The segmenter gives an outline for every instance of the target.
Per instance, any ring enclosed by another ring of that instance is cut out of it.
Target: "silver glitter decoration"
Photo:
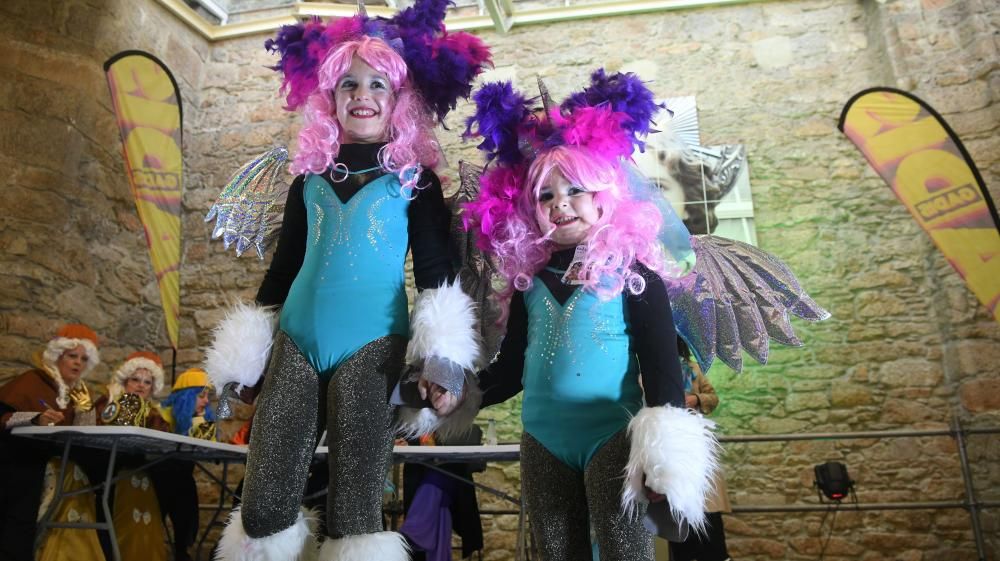
[[[390,466],[394,432],[394,407],[388,404],[388,392],[397,382],[403,369],[406,340],[399,336],[387,336],[367,344],[337,369],[329,384],[327,398],[327,420],[330,480],[327,509],[327,534],[333,538],[378,532],[382,531],[382,498],[385,476]]]
[[[316,444],[316,423],[319,405],[317,373],[291,340],[279,330],[254,416],[242,497],[242,522],[248,536],[255,538],[270,536],[292,526],[297,519],[310,463]]]
[[[391,251],[390,240],[387,239],[384,232],[386,220],[379,215],[379,210],[387,200],[384,195],[372,203],[369,207],[367,214],[369,222],[369,227],[366,233],[367,239],[375,251],[378,252],[380,246],[379,239],[385,240]]]
[[[826,320],[831,315],[814,302],[803,289],[792,271],[777,258],[753,246],[731,239],[706,235],[691,237],[691,244],[698,258],[692,272],[684,277],[669,280],[667,285],[675,326],[691,348],[703,371],[708,371],[716,355],[736,372],[742,370],[742,350],[746,350],[758,363],[767,364],[770,338],[786,345],[799,346],[803,344],[793,333],[788,313],[810,321]]]
[[[312,233],[311,245],[315,247],[320,245],[322,241],[323,224],[326,218],[325,216],[325,212],[322,205],[314,203],[313,208],[315,216],[315,219],[310,226]]]
[[[622,474],[629,455],[628,440],[623,429],[602,446],[581,474],[559,460],[527,433],[522,434],[521,447],[522,495],[525,501],[531,527],[542,561],[575,561],[591,559],[590,526],[594,529],[602,561],[653,561],[653,539],[643,525],[641,515],[629,518],[621,510]]]
[[[368,225],[366,233],[366,238],[376,252],[380,250],[380,245],[388,242],[384,233],[387,220],[379,215],[378,211],[391,195],[386,194],[371,202],[360,193],[351,198],[347,203],[341,203],[332,189],[324,189],[323,196],[331,199],[329,204],[323,206],[330,211],[328,219],[336,221],[329,227],[330,235],[324,239],[328,249],[326,254],[331,256],[333,247],[345,245],[350,242],[352,226],[362,208],[367,208],[365,215]],[[319,242],[323,230],[321,223],[323,217],[321,208],[317,208],[318,221],[314,227],[314,245]]]
[[[570,329],[569,320],[573,315],[579,302],[579,297],[584,291],[576,290],[562,307],[557,304],[549,293],[541,299],[545,307],[545,314],[552,322],[551,329],[546,331],[543,336],[541,349],[542,357],[552,366],[558,349],[563,349],[567,356],[572,358],[575,353],[575,347],[572,343],[572,334]],[[542,287],[538,290],[547,290]]]
[[[610,329],[610,321],[606,315],[602,313],[605,302],[598,302],[588,310],[588,316],[593,326],[591,333],[591,339],[595,346],[601,350],[604,354],[608,354],[608,350],[605,342],[607,341]]]
[[[283,178],[283,170],[288,158],[287,149],[278,146],[256,157],[242,167],[227,183],[206,216],[206,223],[216,218],[216,224],[212,231],[212,239],[222,238],[227,251],[233,243],[238,257],[247,249],[252,245],[262,261],[267,248],[277,237],[282,217],[283,197],[287,192],[287,185]]]

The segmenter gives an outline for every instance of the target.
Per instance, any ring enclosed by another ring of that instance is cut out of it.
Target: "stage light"
[[[847,468],[844,464],[837,462],[828,462],[814,466],[815,479],[814,484],[817,488],[819,497],[821,502],[826,502],[822,499],[824,495],[830,500],[838,503],[854,491],[854,481],[850,479]]]

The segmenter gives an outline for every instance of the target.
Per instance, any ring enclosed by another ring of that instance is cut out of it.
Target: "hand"
[[[70,400],[77,411],[84,412],[90,411],[94,405],[85,382],[80,381],[74,388],[69,391]]]
[[[643,480],[644,491],[647,499],[650,503],[656,503],[661,502],[665,500],[665,495],[657,493],[645,485],[645,474]]]
[[[699,406],[699,400],[696,395],[692,394],[686,394],[685,399],[685,407],[688,408],[697,410]]]
[[[431,404],[439,416],[446,416],[455,410],[458,406],[460,402],[454,395],[438,385],[423,378],[418,381],[418,389],[421,399],[428,400]]]
[[[51,409],[47,409],[34,419],[34,424],[41,426],[53,426],[63,420],[64,416],[61,412]]]

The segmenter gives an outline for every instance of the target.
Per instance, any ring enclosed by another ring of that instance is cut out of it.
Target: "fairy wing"
[[[262,261],[267,248],[277,237],[280,230],[285,197],[289,188],[284,171],[288,156],[287,148],[278,145],[248,161],[229,180],[206,216],[205,221],[209,222],[214,218],[216,222],[211,235],[212,239],[222,238],[227,251],[233,244],[238,257],[252,245]]]
[[[794,334],[788,313],[810,321],[821,321],[831,316],[810,298],[788,266],[776,257],[751,245],[731,239],[708,235],[691,236],[691,244],[696,256],[694,268],[688,275],[675,279],[666,279],[676,329],[692,350],[702,370],[707,373],[716,356],[734,370],[741,371],[743,349],[760,364],[767,364],[770,339],[792,346],[801,346],[803,342]]]
[[[502,282],[496,268],[488,256],[477,247],[474,233],[466,230],[463,223],[463,204],[475,200],[480,190],[480,178],[484,171],[482,167],[461,160],[459,164],[460,185],[458,191],[447,201],[452,214],[451,227],[451,236],[457,250],[458,260],[456,269],[459,273],[463,290],[476,302],[479,313],[479,331],[484,343],[485,357],[492,359],[498,350],[503,333],[498,323],[501,313],[493,296],[497,291],[498,283]]]

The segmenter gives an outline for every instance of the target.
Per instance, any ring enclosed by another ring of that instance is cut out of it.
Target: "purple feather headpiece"
[[[534,111],[529,107],[532,101],[513,89],[510,82],[485,84],[474,96],[477,112],[467,120],[466,137],[482,137],[479,148],[485,152],[488,161],[496,160],[500,165],[513,166],[531,160],[538,151],[561,145],[584,146],[597,156],[613,160],[630,157],[636,148],[644,149],[643,139],[651,130],[652,118],[663,105],[655,102],[654,96],[637,75],[631,73],[607,75],[602,68],[591,74],[591,84],[582,91],[572,94],[559,107],[546,111]]]
[[[269,51],[281,53],[281,60],[272,68],[283,73],[282,93],[286,95],[286,110],[298,110],[318,88],[318,69],[328,54],[339,44],[366,36],[381,39],[398,53],[407,64],[410,79],[428,107],[440,121],[455,107],[458,99],[468,97],[474,80],[484,66],[492,63],[489,49],[480,38],[465,32],[447,33],[443,23],[447,7],[452,0],[417,0],[415,4],[389,19],[380,17],[370,18],[363,12],[353,17],[335,19],[324,25],[317,17],[299,24],[281,27],[275,38],[266,41],[265,46]]]

